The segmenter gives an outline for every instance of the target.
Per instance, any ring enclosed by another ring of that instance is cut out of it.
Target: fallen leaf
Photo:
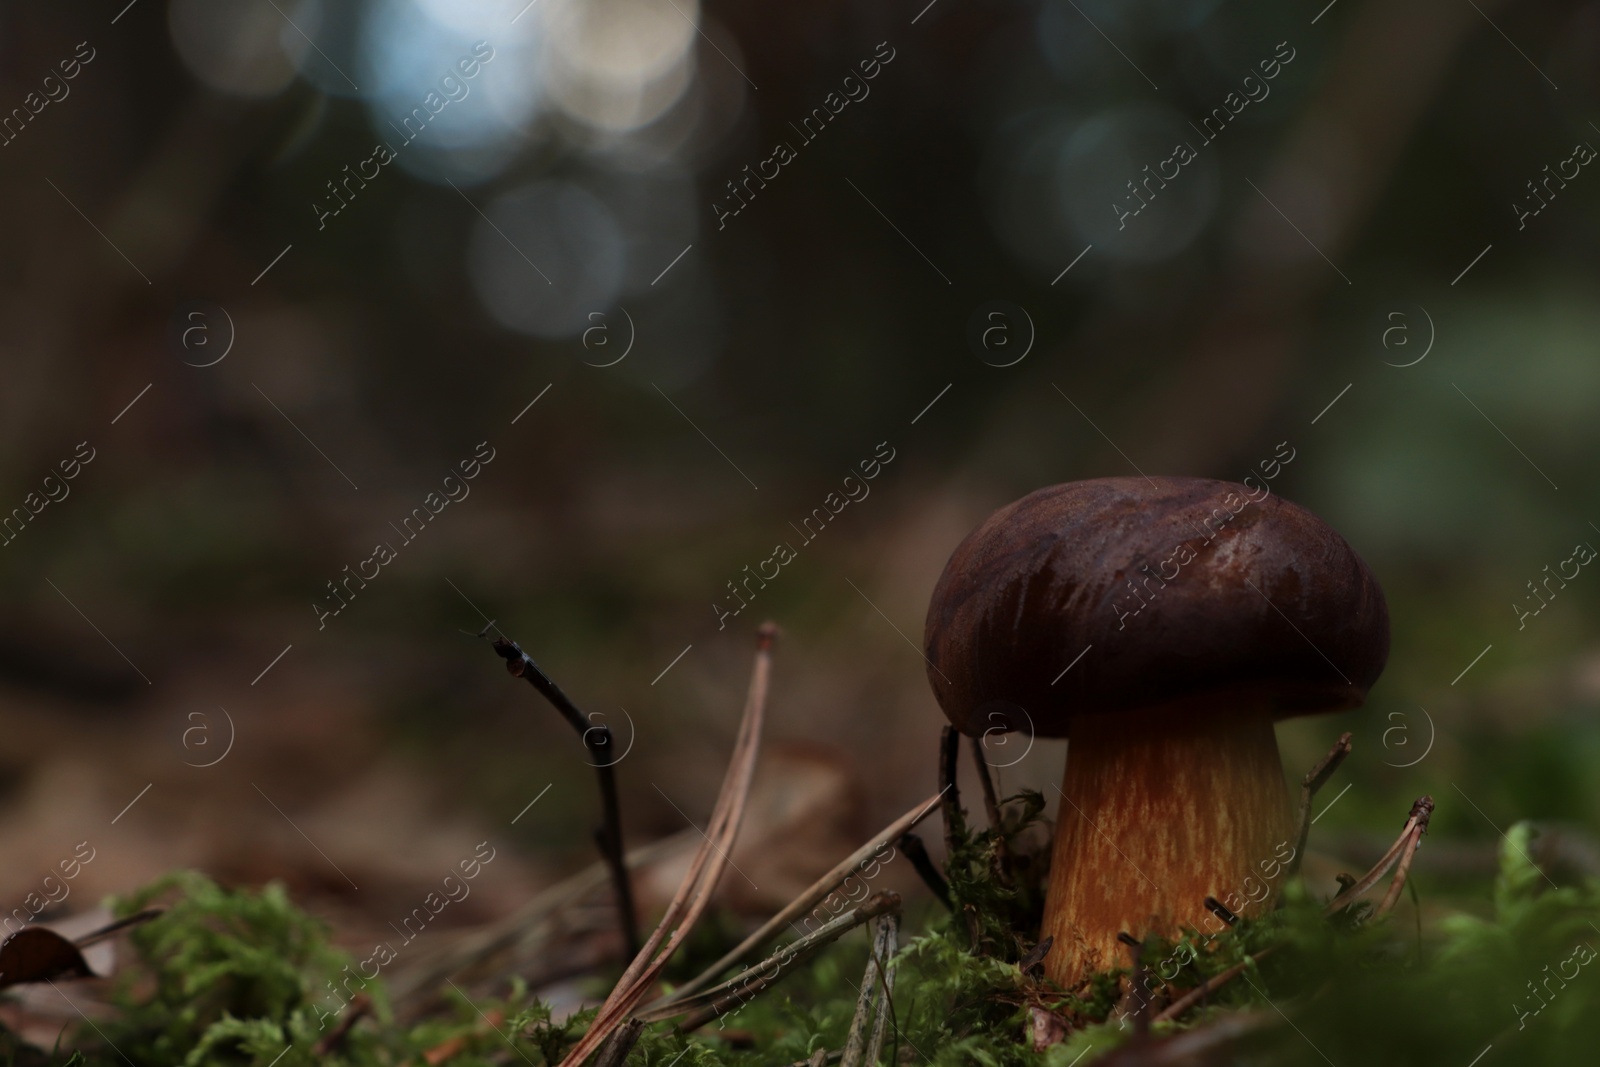
[[[78,977],[95,977],[80,951],[71,941],[50,930],[42,927],[28,927],[16,932],[0,944],[0,988],[21,984],[41,982],[63,976]]]

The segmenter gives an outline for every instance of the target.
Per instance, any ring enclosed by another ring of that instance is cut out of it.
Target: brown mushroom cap
[[[1076,715],[1117,713],[1193,695],[1234,693],[1267,703],[1280,718],[1359,706],[1386,663],[1390,632],[1385,598],[1367,566],[1341,536],[1305,508],[1231,482],[1187,477],[1129,478],[1083,480],[1042,489],[998,510],[964,540],[951,556],[932,596],[923,639],[934,692],[952,725],[974,737],[991,730],[1030,730],[1038,736],[1065,737]]]

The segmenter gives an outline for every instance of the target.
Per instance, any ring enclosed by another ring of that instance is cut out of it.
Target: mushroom
[[[924,637],[930,682],[950,723],[971,737],[1012,730],[1069,740],[1041,937],[1054,937],[1045,972],[1066,989],[1118,964],[1118,935],[1175,937],[1205,920],[1208,895],[1246,916],[1266,911],[1280,886],[1274,881],[1293,854],[1290,804],[1273,728],[1278,718],[1358,707],[1386,664],[1390,636],[1386,600],[1368,568],[1344,539],[1311,512],[1261,490],[1207,478],[1100,478],[1047,487],[996,511],[955,549],[932,595]]]

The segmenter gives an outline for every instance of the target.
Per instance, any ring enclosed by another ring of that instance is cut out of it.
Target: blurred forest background
[[[145,0],[0,6],[0,426],[0,508],[22,507],[85,441],[95,457],[0,548],[0,900],[16,904],[82,840],[95,848],[62,912],[187,865],[240,885],[278,878],[356,941],[406,911],[486,838],[498,858],[440,928],[491,919],[591,860],[598,801],[578,737],[472,635],[492,620],[631,748],[618,769],[630,845],[704,825],[730,747],[760,620],[782,626],[760,788],[769,792],[723,884],[733,906],[764,913],[934,787],[938,713],[918,650],[927,598],[951,548],[992,509],[1043,484],[1140,471],[1243,479],[1286,442],[1295,454],[1271,485],[1342,531],[1384,583],[1396,631],[1389,670],[1362,711],[1280,727],[1287,774],[1298,777],[1345,728],[1356,734],[1342,794],[1313,828],[1323,876],[1371,862],[1425,791],[1440,803],[1418,870],[1424,903],[1488,879],[1500,827],[1539,819],[1555,879],[1599,872],[1600,577],[1580,573],[1529,618],[1531,588],[1585,541],[1600,543],[1593,460],[1600,445],[1600,178],[1581,172],[1535,206],[1528,186],[1600,136],[1600,2],[1192,0],[741,4],[667,0]],[[495,458],[410,544],[392,530],[487,440]],[[808,545],[793,529],[886,441],[893,461]],[[989,748],[1007,791],[1059,779],[1062,744]],[[1294,56],[1209,144],[1195,127],[1269,59]],[[729,588],[786,541],[799,556],[720,629]],[[1128,187],[1178,142],[1197,155],[1135,218]],[[387,541],[399,554],[334,617],[328,587]],[[795,155],[727,218],[713,208],[781,142]],[[844,93],[855,94],[813,139],[794,127]]]

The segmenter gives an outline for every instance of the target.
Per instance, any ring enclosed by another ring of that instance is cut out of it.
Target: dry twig
[[[998,833],[1002,828],[999,805],[995,789],[989,771],[988,765],[984,759],[982,741],[978,738],[969,738],[969,748],[973,758],[974,767],[981,786],[986,813],[991,829]]]
[[[842,1050],[829,1051],[824,1048],[818,1048],[809,1059],[795,1062],[791,1067],[823,1067],[827,1064],[836,1063],[842,1058]]]
[[[469,1043],[467,1034],[459,1033],[426,1050],[423,1055],[424,1062],[431,1067],[437,1067],[461,1054]],[[497,1029],[504,1020],[504,1013],[496,1008],[483,1013],[482,1019],[489,1027]]]
[[[1274,951],[1277,946],[1271,946],[1206,980],[1171,1004],[1155,1017],[1154,1022],[1165,1022],[1179,1017],[1214,991],[1240,975],[1247,969]]]
[[[101,927],[74,940],[72,944],[80,950],[108,939],[125,929],[154,919],[162,915],[165,909],[160,907],[154,907],[145,909]]]
[[[1287,865],[1286,875],[1291,877],[1298,871],[1308,839],[1311,821],[1311,809],[1313,798],[1333,774],[1351,750],[1351,732],[1345,732],[1325,756],[1303,778],[1298,812],[1296,820],[1297,829],[1294,855]]]
[[[984,754],[982,742],[980,738],[969,738],[973,762],[982,791],[988,822],[995,841],[995,875],[1001,885],[1009,887],[1011,883],[1008,854],[1001,809]]]
[[[873,921],[871,949],[859,993],[856,1009],[843,1051],[840,1067],[860,1067],[864,1063],[870,1067],[876,1064],[876,1052],[881,1045],[882,1031],[888,1012],[888,995],[892,979],[892,971],[886,969],[886,961],[897,951],[897,918],[890,914],[880,916]],[[870,1041],[872,1053],[869,1057],[867,1026],[870,1020],[874,1025]]]
[[[910,861],[913,867],[935,897],[949,910],[952,906],[947,883],[929,856],[925,846],[918,835],[909,831],[899,836],[897,845]]]
[[[1356,880],[1336,896],[1326,907],[1325,914],[1332,915],[1343,909],[1370,890],[1405,854],[1407,858],[1406,866],[1409,870],[1409,857],[1415,850],[1427,828],[1434,806],[1431,796],[1425,795],[1415,802],[1400,836],[1367,874]]]
[[[650,1005],[650,1009],[662,1007],[669,1001],[688,997],[704,987],[755,949],[771,940],[803,914],[813,909],[851,875],[866,865],[884,845],[910,830],[939,805],[941,795],[935,794],[895,820],[821,878],[727,954],[669,997]]]
[[[1021,957],[1017,964],[1019,970],[1026,973],[1041,964],[1053,946],[1054,934],[1038,942]]]
[[[639,934],[630,879],[627,868],[614,770],[612,734],[607,726],[594,724],[516,643],[498,636],[491,642],[495,652],[506,660],[507,669],[513,676],[525,678],[577,731],[594,761],[603,807],[603,823],[595,832],[596,843],[611,875],[619,924],[627,957],[636,956],[639,950]]]
[[[880,1057],[886,1032],[894,1013],[893,991],[897,965],[895,959],[898,948],[898,914],[891,912],[878,920],[886,930],[885,940],[881,953],[877,949],[878,942],[874,941],[874,958],[882,983],[882,996],[864,1061],[866,1067],[875,1067]]]
[[[788,945],[767,959],[751,966],[725,982],[693,995],[649,1006],[636,1013],[635,1018],[647,1022],[654,1022],[692,1011],[691,1015],[678,1026],[679,1031],[687,1033],[724,1014],[732,1007],[776,984],[797,964],[804,962],[822,948],[856,927],[898,907],[901,899],[893,892],[880,892],[859,907],[842,914],[817,930]]]
[[[350,1031],[359,1020],[371,1012],[373,1005],[372,997],[363,992],[358,992],[351,1000],[342,1017],[333,1029],[313,1046],[312,1053],[317,1058],[325,1058],[341,1047]]]
[[[607,1039],[596,1057],[594,1067],[623,1067],[629,1054],[637,1043],[644,1026],[642,1021],[634,1019],[625,1023],[614,1031]]]
[[[945,725],[941,735],[939,770],[939,779],[947,856],[954,855],[956,839],[964,829],[964,819],[960,804],[957,770],[960,736],[953,726]]]
[[[703,913],[722,874],[742,820],[759,747],[770,677],[771,649],[776,636],[776,626],[765,622],[759,630],[758,648],[744,712],[731,759],[702,844],[661,921],[639,954],[634,958],[599,1011],[586,1034],[562,1062],[562,1067],[576,1067],[585,1062],[616,1029],[622,1025],[656,982],[662,970]]]
[[[1412,861],[1420,845],[1426,826],[1421,826],[1412,836],[1411,840],[1402,855],[1389,889],[1373,914],[1374,918],[1381,917],[1393,908],[1406,884]]]
[[[481,980],[491,972],[497,977],[511,967],[533,982],[541,975],[560,975],[567,972],[557,965],[559,958],[571,957],[570,946],[551,947],[549,942],[561,936],[564,916],[607,884],[610,875],[606,863],[598,862],[541,892],[511,914],[485,928],[464,933],[458,938],[421,955],[397,972],[390,986],[393,999],[407,1017],[425,1008],[425,1000],[451,976],[465,982]],[[629,851],[625,859],[630,869],[637,869],[686,848],[700,838],[696,830],[686,830]],[[526,960],[549,958],[551,964],[529,976]]]
[[[1212,896],[1207,896],[1203,902],[1205,907],[1230,927],[1235,925],[1238,921],[1238,917]]]

